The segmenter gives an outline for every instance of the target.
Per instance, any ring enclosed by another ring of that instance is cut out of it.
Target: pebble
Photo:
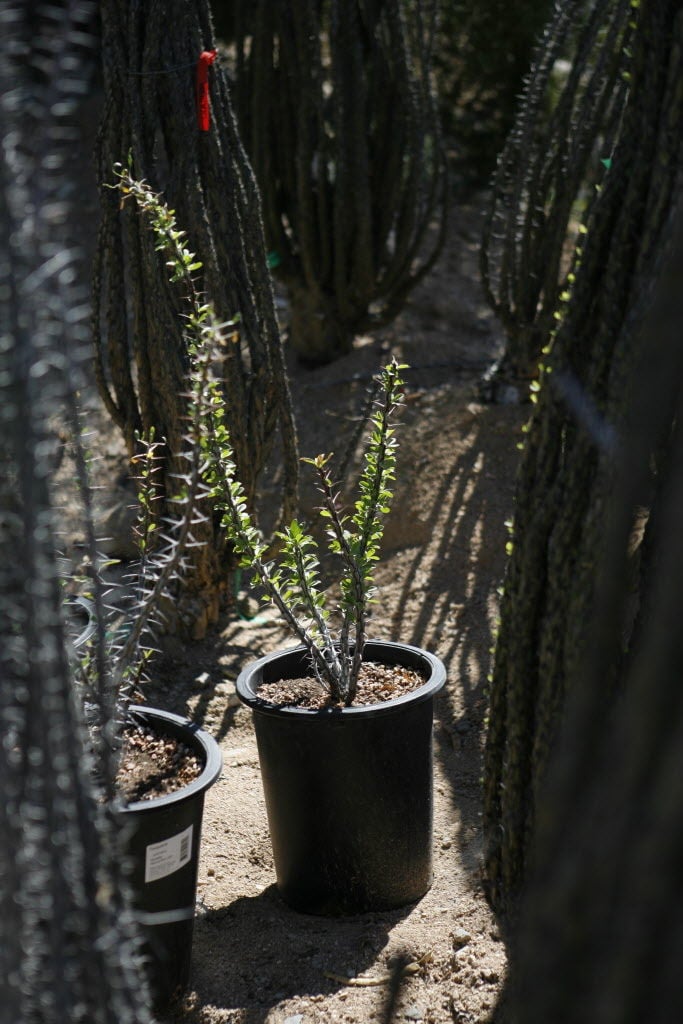
[[[459,949],[468,944],[471,940],[471,934],[465,929],[461,927],[457,927],[452,934],[452,938],[454,946]]]
[[[424,1010],[417,1005],[414,1005],[409,1007],[404,1011],[404,1015],[407,1019],[416,1021],[424,1019]]]
[[[302,1024],[303,1020],[303,1014],[295,1014],[285,1018],[283,1024]]]

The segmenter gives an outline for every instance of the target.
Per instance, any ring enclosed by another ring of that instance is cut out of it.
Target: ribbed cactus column
[[[641,362],[636,366],[637,392],[609,506],[612,529],[601,560],[602,585],[582,671],[568,697],[562,741],[552,763],[540,805],[530,873],[513,944],[504,1020],[509,1024],[635,1024],[643,1020],[664,1024],[683,1016],[680,952],[683,939],[683,895],[680,865],[683,854],[683,714],[682,697],[683,649],[680,622],[683,575],[683,548],[680,526],[683,513],[683,448],[680,424],[683,413],[683,352],[680,341],[683,258],[683,220],[679,211],[674,251],[665,239],[655,270],[659,279],[652,310],[636,329],[642,333]],[[627,543],[635,505],[645,493],[650,494],[650,510],[634,595]],[[625,633],[631,635],[616,701],[605,701],[604,670],[621,655]],[[635,631],[629,630],[635,597],[640,604]],[[656,477],[652,473],[652,452],[658,451]]]
[[[101,188],[102,219],[95,273],[95,316],[96,370],[101,393],[133,456],[136,431],[154,431],[167,445],[166,489],[173,494],[173,474],[183,470],[176,460],[185,447],[188,352],[184,336],[182,291],[171,283],[153,237],[134,209],[120,206],[118,193],[107,186],[115,182],[113,164],[131,162],[132,175],[149,183],[176,212],[177,220],[202,265],[196,276],[221,320],[230,324],[214,359],[224,381],[227,414],[239,470],[249,501],[253,502],[258,478],[279,432],[284,469],[283,504],[288,517],[293,510],[297,473],[295,433],[264,240],[258,190],[237,130],[224,66],[216,57],[208,0],[131,4],[126,0],[103,0],[101,7],[105,103],[100,127],[97,165]],[[218,591],[227,578],[223,542],[208,516],[206,524],[195,528],[203,545],[193,549],[194,572],[187,575],[183,598],[189,624],[196,635],[217,613]]]
[[[499,317],[507,335],[506,351],[496,376],[502,381],[527,380],[535,376],[541,351],[554,324],[554,317],[561,294],[566,290],[577,229],[595,195],[595,185],[605,179],[623,123],[623,112],[628,95],[631,70],[631,45],[636,22],[631,0],[569,0],[557,4],[538,45],[515,121],[499,159],[493,180],[481,252],[482,276],[490,305]]]
[[[528,431],[517,491],[499,633],[492,675],[484,784],[487,878],[491,899],[498,909],[511,908],[524,882],[530,841],[536,826],[540,795],[570,687],[581,665],[593,612],[598,562],[609,535],[606,504],[613,486],[615,462],[633,395],[629,387],[640,344],[633,329],[660,252],[680,170],[683,88],[677,70],[680,57],[680,4],[651,0],[636,11],[630,75],[632,84],[611,166],[589,215],[574,264],[570,294],[559,310],[560,320],[551,340]],[[609,702],[621,675],[617,656],[606,664],[600,682],[602,701]]]
[[[432,80],[433,51],[436,37],[436,5],[433,0],[388,0],[380,4],[363,0],[293,0],[242,0],[235,4],[235,97],[239,122],[262,194],[266,232],[276,271],[288,288],[291,302],[290,343],[301,359],[313,363],[328,362],[349,349],[354,334],[388,322],[398,313],[408,293],[432,265],[441,244],[446,202],[446,174]]]

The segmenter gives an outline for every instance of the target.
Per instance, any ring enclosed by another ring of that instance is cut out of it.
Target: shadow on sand
[[[201,1006],[210,1006],[228,1012],[240,1013],[239,1020],[253,1024],[265,1021],[273,1007],[287,999],[301,996],[314,1001],[334,993],[375,962],[388,940],[392,928],[412,910],[411,906],[395,911],[334,919],[334,928],[330,927],[330,919],[297,913],[285,906],[273,884],[255,897],[241,897],[224,907],[199,914],[195,922],[194,944],[193,993],[189,1005],[182,1007],[183,1022],[201,1021]],[[387,1005],[387,992],[385,987],[376,991],[376,1019],[381,1020]],[[261,951],[267,964],[261,973],[256,967]],[[198,1015],[193,1014],[193,1004],[197,1007]],[[251,947],[245,949],[245,938]]]

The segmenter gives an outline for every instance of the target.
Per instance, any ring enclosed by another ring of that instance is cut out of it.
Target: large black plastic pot
[[[251,664],[237,677],[239,699],[252,708],[279,892],[295,910],[316,914],[349,914],[390,909],[417,901],[432,884],[433,763],[432,742],[434,696],[446,682],[444,665],[430,653],[405,644],[369,641],[364,650],[364,660],[419,669],[426,677],[425,683],[410,694],[377,705],[313,710],[275,707],[257,696],[260,684],[311,674],[305,647],[274,653]]]
[[[188,988],[190,980],[191,955],[199,854],[205,792],[218,778],[222,765],[222,754],[214,738],[190,722],[168,712],[141,706],[132,706],[129,716],[157,735],[176,738],[192,750],[203,764],[203,771],[192,783],[170,794],[129,804],[121,811],[130,866],[135,912],[143,935],[148,974],[155,1010],[162,1011]]]

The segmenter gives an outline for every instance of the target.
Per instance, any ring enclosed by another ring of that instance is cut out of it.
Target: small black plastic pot
[[[155,1011],[160,1012],[169,1006],[189,987],[199,854],[205,792],[218,779],[222,766],[222,754],[214,738],[190,722],[168,712],[141,706],[131,706],[128,717],[161,737],[174,737],[192,750],[203,764],[203,771],[192,783],[168,795],[128,804],[121,812],[131,873],[134,907],[143,938],[147,970]]]
[[[312,914],[333,915],[392,909],[417,901],[432,885],[433,764],[432,743],[434,697],[445,683],[446,675],[442,662],[426,651],[405,644],[369,641],[364,650],[364,660],[417,669],[425,675],[425,683],[409,694],[377,705],[313,710],[292,707],[278,708],[258,697],[260,684],[310,675],[310,665],[305,647],[273,653],[248,666],[237,678],[237,691],[241,700],[252,709],[279,892],[292,909]]]

